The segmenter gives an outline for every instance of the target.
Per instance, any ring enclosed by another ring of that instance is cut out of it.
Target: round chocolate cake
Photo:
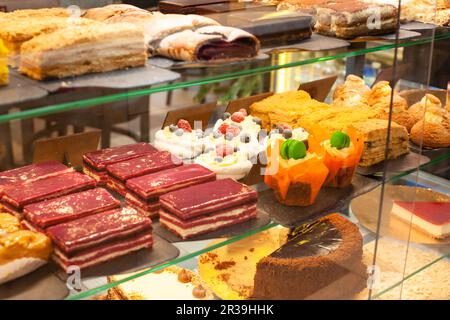
[[[300,226],[292,230],[286,243],[268,256],[260,260],[257,264],[252,298],[257,299],[341,299],[350,298],[366,287],[367,278],[366,267],[362,262],[362,238],[357,226],[338,214],[332,214],[313,223]]]

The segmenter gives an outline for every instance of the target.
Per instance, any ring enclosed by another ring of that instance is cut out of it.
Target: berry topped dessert
[[[204,133],[202,129],[193,129],[188,121],[180,118],[176,125],[174,124],[167,126],[163,129],[156,132],[154,146],[161,151],[168,151],[177,156],[185,160],[193,159],[194,158],[203,152],[204,144]]]
[[[258,135],[261,129],[261,121],[259,118],[249,115],[245,109],[240,109],[240,110],[231,114],[227,112],[223,114],[222,118],[217,121],[214,127],[214,131],[219,130],[222,125],[225,124],[229,126],[234,126],[239,127],[240,131],[248,133],[252,135],[253,137],[258,138]],[[223,133],[224,129],[223,126],[220,131]]]
[[[233,178],[237,180],[244,178],[250,171],[252,166],[252,162],[248,158],[246,151],[241,151],[230,143],[219,143],[212,149],[196,158],[195,163],[199,164],[215,172],[217,176],[217,179]]]

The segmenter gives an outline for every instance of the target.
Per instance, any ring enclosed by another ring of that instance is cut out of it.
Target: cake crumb
[[[224,261],[216,264],[214,268],[217,270],[224,270],[229,268],[235,265],[236,263],[233,261]]]

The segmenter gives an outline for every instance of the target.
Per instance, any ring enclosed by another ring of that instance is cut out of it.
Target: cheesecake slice
[[[450,236],[450,202],[416,202],[394,201],[392,212],[395,216],[404,221],[411,222],[414,227],[426,233],[432,237],[438,239],[443,239]]]

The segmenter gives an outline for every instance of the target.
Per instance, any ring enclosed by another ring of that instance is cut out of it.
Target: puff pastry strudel
[[[98,23],[93,25],[68,28],[36,37],[22,45],[21,54],[20,72],[34,79],[40,80],[48,78],[61,78],[89,73],[103,72],[130,67],[144,66],[147,60],[147,53],[142,30],[130,24],[108,24]]]

